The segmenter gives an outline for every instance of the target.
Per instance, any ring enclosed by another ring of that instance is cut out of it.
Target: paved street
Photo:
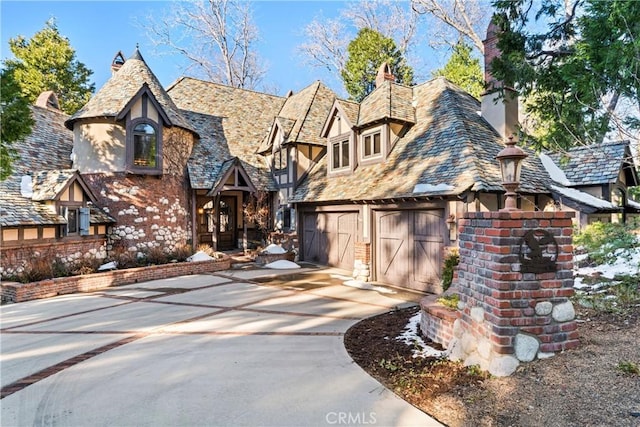
[[[259,284],[252,279],[271,270],[232,270],[213,275],[190,276],[135,284],[88,294],[70,295],[0,307],[1,332],[1,426],[52,425],[79,426],[310,426],[343,425],[413,426],[439,425],[436,421],[389,392],[351,360],[343,346],[343,333],[358,320],[409,303],[397,295],[348,287],[328,269],[313,283]]]

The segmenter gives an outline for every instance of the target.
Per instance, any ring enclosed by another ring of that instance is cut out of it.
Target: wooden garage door
[[[398,211],[376,212],[376,279],[381,282],[417,290],[429,292],[439,292],[444,239],[443,234],[444,227],[443,210],[422,210],[418,211]]]
[[[356,238],[357,222],[357,212],[336,212],[324,213],[304,213],[303,218],[303,259],[307,261],[351,270],[354,263],[354,243]]]

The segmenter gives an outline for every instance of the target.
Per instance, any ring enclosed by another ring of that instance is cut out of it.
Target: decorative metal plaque
[[[540,229],[528,231],[523,237],[520,246],[520,250],[519,257],[521,265],[521,272],[526,273],[536,273],[555,272],[557,268],[558,245],[556,240],[552,234],[547,231]]]

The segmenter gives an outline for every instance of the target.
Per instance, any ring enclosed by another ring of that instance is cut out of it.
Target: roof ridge
[[[191,80],[203,83],[210,85],[214,85],[219,87],[241,91],[248,92],[271,97],[284,99],[288,98],[284,96],[271,94],[252,89],[245,88],[232,86],[230,85],[194,77],[190,76],[182,76],[179,78],[167,88],[167,91],[171,90],[178,84],[182,81],[187,80]]]
[[[314,84],[316,85],[315,89],[312,95],[309,100],[306,110],[301,123],[297,130],[297,133],[294,141],[297,141],[300,134],[306,123],[309,116],[309,113],[316,97],[320,89],[321,82],[318,79]],[[313,84],[309,86],[310,88]]]

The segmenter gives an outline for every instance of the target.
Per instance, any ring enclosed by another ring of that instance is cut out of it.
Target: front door
[[[218,232],[218,237],[217,241],[219,250],[227,250],[236,248],[237,243],[235,218],[236,212],[236,197],[222,196],[219,201]]]

